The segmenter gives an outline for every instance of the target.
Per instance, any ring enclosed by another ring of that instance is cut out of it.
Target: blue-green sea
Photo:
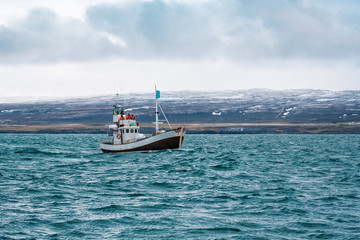
[[[360,239],[360,135],[186,135],[182,150],[168,150],[145,153],[103,154],[97,146],[103,135],[78,134],[0,134],[0,239]]]

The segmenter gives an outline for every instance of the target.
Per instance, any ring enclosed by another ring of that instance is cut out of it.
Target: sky
[[[40,0],[0,0],[0,98],[15,97],[68,97],[106,95],[118,92],[124,93],[153,91],[155,84],[163,91],[197,90],[212,91],[258,88],[280,89],[299,89],[360,90],[360,1],[356,0],[211,0],[71,0],[54,1]]]

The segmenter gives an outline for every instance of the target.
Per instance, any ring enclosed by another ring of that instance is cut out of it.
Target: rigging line
[[[162,113],[165,118],[165,119],[167,122],[171,130],[172,130],[172,128],[166,116],[159,103],[158,104],[158,105]]]

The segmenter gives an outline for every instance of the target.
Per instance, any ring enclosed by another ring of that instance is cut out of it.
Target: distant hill
[[[287,122],[292,123],[329,123],[356,122],[360,121],[360,91],[340,91],[336,92],[324,90],[290,90],[278,91],[263,89],[212,92],[190,91],[168,92],[162,91],[160,103],[170,122],[175,123],[244,123],[248,122],[255,123]],[[112,107],[115,101],[114,96],[103,96],[86,98],[18,103],[0,103],[0,124],[9,125],[24,124],[28,125],[59,124],[104,124],[112,121]],[[154,94],[128,94],[123,96],[122,104],[129,112],[134,114],[141,123],[150,123],[154,121]]]

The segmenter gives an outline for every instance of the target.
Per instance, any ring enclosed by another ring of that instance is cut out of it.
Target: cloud
[[[275,12],[261,16],[263,20],[266,24],[268,29],[272,31],[276,45],[275,54],[281,57],[286,57],[328,59],[356,58],[360,52],[360,44],[356,39],[360,38],[360,33],[359,29],[346,23],[339,17],[324,9],[306,4],[306,0],[293,3],[287,1],[287,4],[285,4]]]
[[[62,19],[57,16],[56,13],[48,9],[33,9],[25,19],[18,20],[9,27],[4,26],[0,26],[0,63],[26,63],[72,61],[85,61],[118,53],[120,53],[123,47],[115,44],[105,35],[94,31],[86,24],[74,19]]]
[[[45,9],[33,9],[25,19],[19,19],[16,24],[0,27],[0,62],[34,62],[87,61],[107,58],[140,59],[179,59],[186,60],[209,59],[223,59],[233,61],[248,61],[259,59],[358,59],[360,54],[360,23],[359,25],[360,13],[348,10],[359,6],[356,1],[349,1],[341,5],[338,1],[325,1],[285,0],[269,1],[265,0],[189,1],[173,1],[156,0],[152,1],[130,1],[118,3],[97,4],[87,8],[84,21],[59,17],[55,12]]]

